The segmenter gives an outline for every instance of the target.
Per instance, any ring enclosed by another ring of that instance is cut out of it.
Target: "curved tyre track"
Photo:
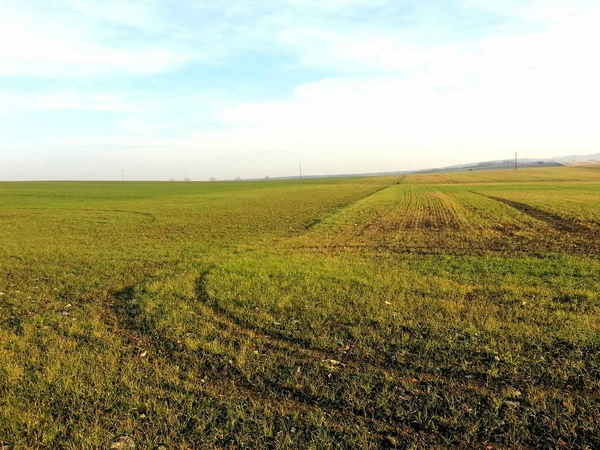
[[[343,355],[338,352],[316,347],[307,339],[290,336],[278,330],[271,330],[246,321],[220,306],[218,301],[210,296],[206,290],[208,272],[204,272],[198,277],[196,291],[197,299],[204,313],[211,316],[210,320],[229,332],[235,331],[235,341],[252,340],[261,353],[274,352],[287,355],[279,361],[274,361],[267,371],[248,374],[241,368],[232,368],[236,374],[236,381],[242,381],[243,389],[260,399],[267,397],[269,401],[292,402],[302,409],[319,409],[334,423],[342,417],[368,426],[373,436],[379,441],[378,448],[387,448],[389,438],[402,442],[419,441],[428,446],[444,440],[440,434],[417,420],[407,411],[415,411],[426,407],[424,398],[415,396],[403,389],[402,380],[412,378],[388,361],[363,359],[347,352]],[[347,390],[357,378],[366,375],[379,380],[377,387],[357,403],[348,396]],[[384,408],[377,405],[378,390],[390,376],[397,380],[388,387],[397,392],[399,405]],[[301,368],[304,378],[297,379],[294,386],[289,382],[293,379],[280,376],[297,368]],[[333,369],[321,366],[323,361],[331,361],[331,357],[343,360],[343,364]],[[315,385],[308,390],[303,381]]]
[[[358,404],[344,396],[346,383],[362,373],[374,370],[384,381],[385,377],[384,369],[351,357],[343,357],[345,363],[327,375],[328,370],[321,363],[333,357],[342,358],[334,352],[311,347],[308,340],[288,336],[277,330],[272,331],[245,321],[218,305],[218,301],[210,297],[206,291],[206,278],[209,272],[204,272],[197,278],[196,299],[196,311],[201,318],[215,326],[215,340],[232,343],[231,348],[240,348],[249,341],[260,355],[265,355],[268,359],[251,363],[250,367],[238,364],[235,351],[214,354],[201,347],[195,350],[188,350],[178,341],[152,326],[135,300],[137,289],[131,286],[114,293],[112,297],[115,302],[109,322],[113,322],[113,331],[117,332],[132,354],[139,354],[140,349],[152,348],[152,353],[163,359],[163,363],[179,365],[186,368],[183,373],[191,371],[206,374],[214,387],[206,392],[210,396],[226,403],[233,397],[251,398],[255,403],[276,402],[305,412],[318,411],[324,414],[325,422],[334,429],[343,421],[366,427],[379,448],[396,447],[389,442],[420,443],[429,447],[443,441],[443,437],[422,423],[394,408],[381,410],[375,406],[374,399],[363,400]],[[267,370],[253,370],[252,365],[263,366],[268,361]],[[411,410],[418,407],[409,401],[405,406]],[[320,385],[320,389],[306,389],[311,384]],[[303,373],[295,379],[296,368]],[[285,355],[281,360],[273,355]],[[385,373],[397,372],[389,369]]]

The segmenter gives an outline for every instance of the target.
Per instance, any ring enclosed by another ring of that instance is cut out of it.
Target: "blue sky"
[[[221,2],[166,0],[127,1],[109,0],[2,0],[0,10],[0,180],[41,179],[120,179],[123,169],[127,179],[224,179],[295,175],[300,161],[306,174],[326,174],[418,169],[490,159],[508,159],[516,151],[525,158],[600,152],[598,43],[600,39],[600,4],[597,0],[541,1],[439,0],[253,0]]]

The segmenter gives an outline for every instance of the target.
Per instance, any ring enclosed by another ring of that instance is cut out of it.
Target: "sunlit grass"
[[[139,448],[427,448],[455,446],[465,448],[594,448],[600,446],[600,293],[598,198],[600,172],[580,167],[381,178],[209,183],[0,183],[0,444],[11,448],[107,448],[120,437],[130,436]]]

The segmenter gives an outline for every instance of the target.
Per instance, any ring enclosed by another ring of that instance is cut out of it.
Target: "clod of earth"
[[[112,450],[135,450],[136,446],[135,442],[131,436],[124,435],[118,438],[112,442],[109,448]]]

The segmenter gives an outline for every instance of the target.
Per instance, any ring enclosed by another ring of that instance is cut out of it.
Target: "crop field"
[[[138,183],[46,182],[0,183],[0,449],[152,449],[337,448],[600,449],[600,171],[597,165],[516,170],[420,174],[391,177],[188,183]]]

